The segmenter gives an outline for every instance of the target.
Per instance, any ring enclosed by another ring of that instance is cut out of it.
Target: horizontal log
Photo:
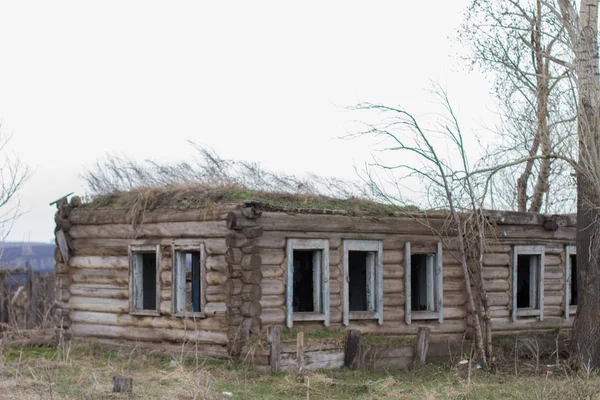
[[[510,269],[507,267],[484,267],[483,270],[483,278],[486,280],[503,279],[507,280],[509,278],[510,274]]]
[[[186,210],[182,210],[169,208],[161,208],[154,210],[145,210],[143,214],[143,219],[141,222],[150,224],[153,223],[176,222],[197,221],[222,220],[226,218],[228,212],[234,209],[235,206],[229,205],[216,205],[216,208],[212,209],[202,208]],[[69,220],[74,224],[83,225],[128,224],[132,224],[130,209],[110,209],[79,207],[72,210],[69,216]]]
[[[400,264],[404,262],[404,251],[399,249],[385,249],[384,247],[383,254],[383,261],[384,265],[387,264]]]
[[[204,222],[168,222],[156,224],[143,224],[134,229],[132,225],[119,224],[109,225],[74,225],[68,233],[73,239],[84,238],[113,238],[120,239],[163,238],[211,238],[224,237],[229,233],[223,221],[208,221]]]
[[[75,256],[128,256],[128,247],[132,240],[129,238],[123,239],[105,238],[101,239],[91,238],[72,239],[73,246],[72,250]],[[212,239],[207,238],[199,240],[204,244],[207,255],[220,255],[225,254],[227,248],[225,244],[224,238],[216,238]],[[153,239],[143,240],[140,242],[152,245],[158,244],[166,246],[170,246],[174,243],[172,238],[166,239]],[[177,239],[175,243],[183,245],[193,242],[198,243],[199,239]]]
[[[383,290],[384,296],[388,294],[395,293],[403,293],[404,291],[404,280],[396,279],[393,280],[389,279],[384,279],[383,284]]]
[[[206,275],[206,280],[209,285],[221,285],[225,284],[226,281],[227,283],[228,277],[227,276],[221,273],[217,272],[207,272]]]
[[[280,308],[266,308],[262,310],[261,316],[262,324],[263,326],[272,325],[283,325],[285,322],[285,311]]]
[[[100,269],[104,268],[113,269],[129,269],[129,258],[121,256],[117,257],[113,256],[75,256],[69,258],[69,266],[75,268],[89,268]]]
[[[383,278],[384,280],[389,279],[403,279],[404,277],[405,270],[403,265],[397,264],[385,264],[384,262],[383,269]]]
[[[330,264],[330,278],[336,280],[340,280],[337,278],[340,278],[342,272],[341,271],[341,267],[339,266],[331,266]]]
[[[511,257],[510,253],[485,253],[483,259],[483,263],[484,267],[487,266],[506,266],[510,265],[511,261]]]
[[[142,316],[104,312],[71,311],[70,316],[74,323],[78,322],[88,324],[111,325],[116,325],[126,327],[142,327],[172,329],[191,330],[203,330],[224,332],[228,329],[224,318],[191,318],[171,317],[159,316],[161,317]]]
[[[123,285],[101,284],[72,284],[69,289],[70,293],[74,296],[85,297],[102,298],[129,299],[129,290],[127,286]]]
[[[464,279],[464,273],[462,268],[458,266],[450,266],[444,265],[443,268],[442,274],[444,279],[452,279],[450,278],[459,279]]]
[[[225,256],[223,255],[217,255],[215,256],[208,256],[206,260],[206,269],[209,271],[221,271],[223,272],[228,271],[228,267],[229,263],[226,260]]]
[[[430,234],[432,230],[422,223],[427,222],[435,228],[441,228],[444,222],[444,218],[436,219],[430,218],[426,221],[420,221],[411,218],[403,219],[386,217],[378,218],[366,218],[350,217],[335,215],[319,215],[318,217],[308,214],[291,214],[271,212],[267,212],[262,214],[261,221],[261,225],[267,230],[279,230],[297,232],[317,231],[318,232],[337,232],[378,233],[421,233]]]
[[[561,305],[563,301],[563,296],[559,293],[555,292],[549,293],[545,292],[544,295],[544,306]]]
[[[199,343],[204,343],[219,344],[226,345],[228,340],[227,334],[223,332],[219,332],[196,330],[185,330],[154,328],[128,327],[78,323],[74,323],[70,330],[75,337],[80,336],[101,337],[123,339],[145,341],[150,342],[171,341],[177,342],[184,341],[191,341]]]
[[[508,293],[494,292],[490,292],[492,293],[487,293],[488,298],[488,302],[490,306],[504,306],[508,307],[508,306],[510,302],[510,297]]]
[[[223,315],[227,312],[227,306],[225,302],[209,302],[205,304],[204,312],[206,316]]]
[[[495,318],[491,319],[492,323],[492,331],[498,331],[513,332],[517,331],[522,332],[537,330],[544,330],[556,328],[570,327],[572,322],[571,320],[565,320],[564,317],[548,317],[541,321],[537,318],[520,318],[513,322],[511,318]]]
[[[263,249],[260,254],[263,265],[274,265],[281,266],[284,262],[286,256],[285,251],[278,249]]]
[[[125,299],[102,298],[71,296],[68,303],[69,309],[77,311],[97,311],[102,312],[125,313],[129,312],[129,300]]]
[[[261,306],[263,307],[263,315],[265,311],[265,309],[281,307],[285,305],[285,297],[283,296],[278,296],[275,295],[271,296],[262,296],[260,299]]]
[[[129,279],[129,272],[126,270],[94,269],[87,269],[71,268],[70,271],[71,278],[73,283],[107,284],[122,285],[128,285]]]
[[[499,280],[485,280],[484,283],[484,287],[487,292],[506,292],[510,290],[510,285],[508,280],[503,280],[497,279]]]
[[[263,279],[279,278],[284,276],[284,269],[280,266],[267,266],[263,265],[261,269],[263,274]]]

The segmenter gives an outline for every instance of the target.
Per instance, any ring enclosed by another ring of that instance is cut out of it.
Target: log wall
[[[202,210],[187,211],[165,210],[145,214],[142,221],[134,226],[129,219],[128,213],[122,210],[92,209],[80,206],[80,201],[74,197],[69,205],[64,199],[58,203],[57,222],[57,233],[62,229],[67,242],[68,254],[66,258],[58,250],[56,256],[57,290],[57,304],[63,327],[76,337],[106,340],[130,340],[142,342],[167,343],[172,342],[198,345],[199,352],[214,356],[228,356],[227,348],[232,317],[230,310],[231,292],[237,289],[232,278],[232,269],[227,259],[226,235],[230,232],[225,219],[228,210],[209,215]],[[206,282],[204,318],[173,316],[172,297],[172,279],[173,267],[172,246],[174,242],[183,245],[202,242],[205,249]],[[130,244],[151,245],[160,245],[159,276],[159,316],[134,315],[130,313],[129,292],[129,262],[128,249]]]
[[[224,207],[209,214],[203,210],[163,210],[148,212],[134,225],[127,211],[82,207],[79,199],[75,196],[69,204],[65,198],[57,202],[56,231],[58,248],[55,255],[57,280],[57,311],[61,326],[78,337],[92,337],[106,340],[125,339],[150,342],[193,342],[210,348],[210,354],[239,356],[245,341],[269,325],[285,325],[287,268],[286,245],[288,238],[329,239],[330,319],[332,328],[343,328],[343,239],[381,240],[383,244],[383,325],[375,320],[350,320],[349,328],[383,334],[414,335],[419,327],[430,326],[433,339],[458,338],[469,332],[464,281],[456,253],[455,233],[441,216],[425,221],[410,217],[351,217],[340,215],[291,214],[280,212],[260,212],[260,204],[249,202],[238,206]],[[494,229],[490,229],[483,273],[490,303],[494,331],[502,332],[527,331],[571,326],[572,320],[563,319],[564,245],[573,244],[575,237],[574,219],[567,217],[554,218],[550,223],[547,216],[512,213],[489,213]],[[437,240],[426,224],[446,231],[443,243],[443,320],[413,320],[410,325],[405,322],[405,287],[404,244],[410,240],[413,252],[434,251]],[[183,244],[199,240],[204,244],[206,251],[206,291],[205,318],[185,318],[172,315],[172,241]],[[545,244],[544,305],[544,321],[531,317],[511,321],[512,245]],[[128,246],[133,243],[160,245],[160,316],[142,316],[129,314],[129,269]],[[319,321],[295,321],[293,325],[308,330],[323,327]]]
[[[445,225],[442,218],[421,221],[411,218],[364,218],[335,215],[315,215],[266,212],[258,221],[265,231],[259,239],[262,259],[262,325],[285,325],[285,303],[287,275],[286,238],[328,239],[330,247],[330,304],[331,324],[332,328],[357,328],[365,332],[388,334],[413,335],[420,326],[430,326],[433,339],[441,339],[469,333],[467,302],[464,279],[458,258],[457,247],[450,230],[443,242],[443,322],[414,320],[409,324],[405,324],[404,243],[410,240],[413,252],[434,251],[437,240],[423,221],[438,229]],[[489,233],[487,251],[484,257],[484,277],[491,307],[493,330],[504,333],[569,327],[572,322],[564,319],[564,246],[573,243],[575,238],[575,220],[569,216],[560,217],[557,229],[550,231],[545,225],[548,217],[519,213],[491,213],[490,222],[495,226]],[[342,275],[343,239],[360,239],[383,240],[383,281],[384,307],[383,326],[372,320],[351,320],[348,327],[342,325],[343,279]],[[512,246],[543,244],[545,248],[544,303],[544,318],[541,322],[537,317],[521,317],[515,322],[511,321],[512,297]],[[294,321],[294,326],[300,329],[316,329],[323,326],[320,322]]]

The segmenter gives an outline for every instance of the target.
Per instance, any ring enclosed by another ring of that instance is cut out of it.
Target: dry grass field
[[[542,399],[600,399],[600,375],[593,373],[568,371],[562,363],[549,366],[542,359],[535,373],[537,362],[533,359],[518,360],[517,364],[508,361],[505,369],[487,372],[472,366],[469,379],[469,364],[456,362],[445,365],[430,365],[412,370],[386,370],[370,371],[345,369],[334,371],[307,372],[304,382],[298,382],[294,373],[259,373],[249,367],[227,361],[171,355],[150,354],[147,350],[78,342],[73,341],[63,346],[51,348],[37,348],[10,346],[2,346],[0,364],[0,399],[268,399]],[[112,378],[115,374],[133,377],[133,394],[112,394]]]

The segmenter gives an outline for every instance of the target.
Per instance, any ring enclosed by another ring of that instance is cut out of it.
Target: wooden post
[[[345,344],[344,355],[344,366],[354,369],[358,368],[360,364],[360,340],[361,334],[360,330],[355,330],[353,329],[348,331],[346,338]]]
[[[413,360],[413,364],[422,365],[426,363],[426,359],[429,347],[429,343],[430,329],[429,327],[419,327],[417,334],[417,341]]]
[[[281,326],[269,326],[268,331],[268,338],[270,346],[270,355],[269,362],[271,367],[271,371],[276,372],[280,370],[280,340]]]
[[[33,272],[30,264],[28,262],[26,265],[27,276],[26,274],[26,283],[25,287],[27,290],[28,301],[25,306],[26,308],[25,312],[26,318],[26,329],[34,329],[32,311],[33,310],[32,303],[32,290]]]
[[[39,313],[40,287],[40,271],[32,271],[31,274],[29,284],[29,307],[30,309],[28,321],[30,325],[29,329],[33,329],[38,326],[39,322],[40,322]]]
[[[300,382],[304,382],[304,332],[298,332],[297,335],[297,366],[298,364],[297,380]]]
[[[113,376],[113,392],[118,393],[132,393],[132,379],[131,377],[123,376]]]

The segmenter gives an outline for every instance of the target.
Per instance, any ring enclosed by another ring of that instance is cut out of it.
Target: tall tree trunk
[[[573,15],[571,5],[565,0],[560,3],[563,15],[567,15],[567,11],[571,11],[571,19],[574,23],[570,26],[575,55],[575,69],[577,76],[577,86],[579,94],[578,114],[579,154],[577,177],[578,199],[577,228],[578,282],[578,308],[574,323],[572,349],[574,361],[583,367],[600,368],[600,204],[600,149],[599,145],[600,131],[598,108],[600,92],[598,58],[598,0],[582,0],[578,19]]]

